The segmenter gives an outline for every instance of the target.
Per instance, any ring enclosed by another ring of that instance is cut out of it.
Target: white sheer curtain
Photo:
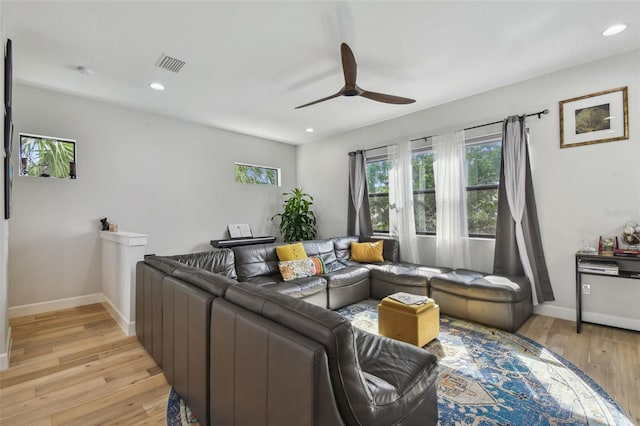
[[[456,133],[433,137],[434,165],[434,170],[436,201],[436,264],[454,268],[471,268],[466,211],[466,181],[465,142],[463,130],[454,132]]]
[[[510,212],[515,224],[516,241],[521,261],[525,275],[533,285],[534,281],[533,272],[527,251],[522,222],[523,215],[525,204],[525,180],[528,134],[524,125],[524,120],[520,121],[517,117],[511,117],[506,120],[503,144],[505,189]],[[534,305],[538,304],[536,291],[532,291],[532,300]]]
[[[405,262],[418,263],[413,197],[412,168],[410,142],[408,141],[389,146],[389,157],[391,166],[389,173],[389,233],[398,239],[401,260]]]

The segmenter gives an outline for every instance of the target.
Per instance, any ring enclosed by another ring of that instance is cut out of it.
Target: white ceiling
[[[640,47],[640,1],[313,1],[46,1],[0,0],[6,35],[14,41],[14,81],[133,107],[233,131],[298,145],[492,89]],[[389,105],[357,97],[341,97],[296,111],[293,107],[336,93],[343,85],[339,45],[344,41],[352,47],[358,64],[358,85],[367,90],[414,98],[418,101],[409,105]],[[163,53],[187,62],[178,74],[154,66]],[[604,28],[619,21],[629,24],[629,30],[619,35],[605,38],[600,35]],[[158,80],[166,86],[165,92],[152,91],[146,84]],[[79,74],[77,66],[91,67],[93,75]],[[311,134],[304,132],[308,126],[317,129]]]

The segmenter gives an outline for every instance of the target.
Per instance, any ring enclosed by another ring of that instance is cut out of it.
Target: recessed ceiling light
[[[162,91],[166,89],[165,88],[163,84],[157,82],[153,82],[149,84],[149,87],[153,89],[158,91]]]
[[[616,24],[610,26],[602,32],[603,37],[604,36],[610,36],[618,34],[626,30],[627,26],[626,24]]]
[[[309,128],[306,129],[306,132],[309,133],[313,133],[314,131],[314,129],[309,127]]]

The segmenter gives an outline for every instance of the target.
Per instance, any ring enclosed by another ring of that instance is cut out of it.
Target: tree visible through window
[[[467,192],[467,207],[468,229],[470,236],[487,237],[495,236],[501,149],[500,134],[466,140]],[[436,224],[435,182],[433,167],[433,152],[429,146],[412,151],[413,194],[416,234],[436,235]],[[388,179],[390,162],[385,155],[367,159],[367,181],[373,230],[377,232],[389,232],[389,184]]]
[[[254,184],[262,184],[280,186],[280,176],[281,172],[279,168],[273,168],[269,167],[245,164],[239,163],[235,163],[235,181],[239,183]]]

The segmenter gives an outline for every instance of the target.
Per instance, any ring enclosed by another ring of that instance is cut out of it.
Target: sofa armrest
[[[411,409],[418,405],[431,393],[435,393],[435,384],[438,372],[438,364],[436,356],[424,349],[388,338],[368,333],[354,327],[354,332],[359,363],[365,379],[374,410],[377,412],[374,416],[376,424],[395,424],[403,419]]]

